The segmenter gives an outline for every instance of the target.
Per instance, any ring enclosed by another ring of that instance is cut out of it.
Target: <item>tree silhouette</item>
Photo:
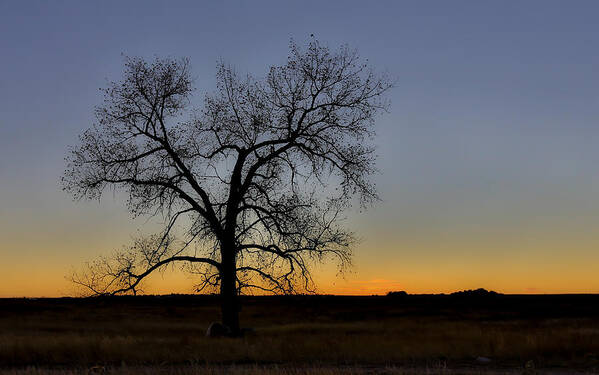
[[[240,78],[230,66],[219,64],[216,93],[206,96],[202,111],[189,111],[193,86],[188,59],[156,59],[150,63],[139,58],[126,58],[123,80],[111,83],[104,91],[104,103],[96,109],[97,122],[81,135],[79,145],[70,150],[62,187],[76,198],[99,199],[107,188],[127,191],[128,208],[135,215],[163,215],[165,226],[160,233],[139,238],[128,248],[109,257],[100,258],[74,274],[72,280],[95,294],[116,294],[137,293],[145,277],[176,262],[200,277],[199,290],[207,287],[218,288],[221,296],[222,322],[235,334],[239,333],[238,294],[243,290],[285,293],[314,291],[310,265],[335,258],[341,268],[350,264],[353,235],[340,226],[342,212],[356,202],[365,206],[377,199],[375,188],[369,179],[375,170],[374,148],[371,144],[375,115],[388,106],[383,95],[392,85],[386,77],[374,74],[360,59],[356,51],[344,46],[334,51],[313,39],[305,49],[291,42],[289,57],[284,65],[271,67],[265,79]],[[182,120],[187,111],[192,115]]]

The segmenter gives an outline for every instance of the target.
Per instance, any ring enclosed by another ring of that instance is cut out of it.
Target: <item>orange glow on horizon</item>
[[[547,284],[545,288],[521,287],[516,284],[503,287],[495,283],[481,284],[453,283],[442,288],[433,279],[426,283],[418,283],[408,280],[404,283],[394,280],[381,278],[365,279],[349,279],[331,278],[326,280],[321,280],[317,285],[317,294],[338,295],[385,295],[391,291],[405,291],[410,294],[447,294],[461,290],[483,288],[506,294],[574,294],[599,293],[599,288],[573,288],[573,285],[560,287],[558,283]],[[41,297],[55,297],[76,296],[80,295],[75,287],[65,279],[57,278],[49,271],[46,275],[40,275],[37,279],[32,279],[25,283],[10,285],[10,290],[0,290],[0,298]],[[194,294],[192,286],[194,282],[185,275],[166,275],[155,277],[147,283],[143,294]],[[44,276],[54,282],[43,282]]]
[[[405,238],[401,244],[378,236],[375,240],[365,241],[361,247],[356,249],[354,262],[355,267],[342,277],[338,276],[334,264],[326,264],[314,267],[313,273],[318,293],[341,295],[384,295],[391,291],[405,291],[411,294],[429,294],[450,293],[461,290],[483,288],[506,294],[534,294],[599,293],[599,279],[596,275],[596,266],[599,262],[599,253],[595,251],[599,242],[591,235],[577,238],[558,233],[551,233],[539,238],[521,240],[505,239],[500,243],[494,243],[487,238],[452,238],[434,239]],[[106,236],[88,241],[85,252],[78,252],[89,237],[88,232],[70,235],[71,244],[67,246],[43,246],[42,238],[32,238],[32,250],[24,249],[18,252],[6,251],[5,261],[0,266],[0,297],[57,297],[78,295],[76,288],[65,278],[72,270],[101,254],[111,254],[104,249],[116,246],[110,244],[111,237]],[[147,280],[145,294],[193,294],[194,279],[188,274],[166,272],[154,275]],[[119,243],[126,242],[128,234],[117,233],[111,241]],[[18,248],[18,243],[5,242],[3,249]],[[577,248],[572,250],[571,244],[576,240]],[[376,258],[373,252],[370,248],[376,248]],[[43,253],[35,248],[44,248]]]

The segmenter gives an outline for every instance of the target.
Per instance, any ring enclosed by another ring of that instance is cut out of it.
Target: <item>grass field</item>
[[[12,374],[129,373],[166,374],[218,373],[247,374],[271,373],[300,374],[353,374],[476,373],[599,372],[599,296],[499,296],[479,299],[461,298],[447,296],[357,297],[298,296],[294,297],[248,297],[243,300],[242,326],[254,328],[254,332],[241,339],[222,338],[212,339],[204,337],[206,327],[219,316],[217,298],[206,296],[127,297],[86,299],[0,299],[0,372]],[[481,363],[478,357],[490,358],[489,363]]]

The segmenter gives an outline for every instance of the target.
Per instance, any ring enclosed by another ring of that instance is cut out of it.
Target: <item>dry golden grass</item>
[[[218,366],[210,365],[189,365],[187,366],[168,367],[160,366],[144,366],[130,367],[126,366],[112,367],[95,366],[87,368],[53,369],[30,367],[19,369],[0,370],[0,374],[7,375],[76,375],[80,374],[143,375],[196,375],[200,374],[209,375],[227,374],[232,375],[424,375],[478,375],[482,374],[491,375],[533,375],[537,374],[566,375],[576,375],[597,374],[594,372],[562,369],[545,371],[538,371],[534,369],[504,369],[482,368],[467,368],[457,369],[424,367],[416,368],[405,368],[385,366],[371,367],[358,366],[312,367],[269,365],[271,366],[247,365]]]
[[[134,367],[117,367],[111,368],[97,367],[74,369],[43,369],[31,367],[22,369],[0,370],[0,374],[9,375],[69,375],[82,374],[145,375],[154,375],[158,374],[173,375],[195,375],[199,374],[212,375],[228,374],[233,375],[361,375],[418,375],[422,374],[433,375],[455,375],[459,374],[470,375],[480,374],[482,370],[476,369],[450,370],[446,369],[422,368],[368,367],[292,367],[270,366],[193,366],[160,368],[156,366]],[[523,373],[506,370],[484,370],[484,374],[495,375],[510,375]],[[576,373],[580,375],[585,373]]]
[[[458,368],[467,373],[491,369],[497,373],[509,373],[508,369],[518,369],[521,374],[525,363],[534,363],[534,367],[558,369],[575,368],[591,373],[599,368],[599,321],[592,316],[538,317],[521,318],[511,312],[505,316],[487,312],[454,309],[430,314],[416,312],[400,305],[361,306],[369,300],[299,304],[293,301],[287,302],[260,300],[246,303],[242,316],[243,325],[254,327],[256,332],[241,339],[209,339],[204,336],[205,328],[219,316],[213,300],[174,303],[117,301],[108,303],[99,300],[80,303],[68,300],[63,303],[23,303],[9,306],[0,313],[0,368],[11,374],[59,374],[84,373],[94,366],[100,371],[108,368],[110,373],[163,373],[167,374],[216,373],[248,374],[267,373],[301,374],[380,373],[456,373],[448,370]],[[490,357],[493,363],[485,366],[475,361],[478,356]]]

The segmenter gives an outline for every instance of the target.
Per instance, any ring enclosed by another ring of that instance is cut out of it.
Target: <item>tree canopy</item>
[[[373,138],[375,114],[389,106],[383,95],[393,86],[386,76],[375,74],[359,57],[356,51],[344,46],[334,51],[314,39],[304,49],[292,42],[288,59],[284,64],[271,67],[263,79],[237,74],[233,68],[223,63],[217,67],[217,91],[207,95],[200,109],[192,109],[194,86],[188,59],[157,58],[153,61],[126,57],[123,78],[104,89],[104,102],[95,111],[97,121],[81,135],[79,144],[70,150],[63,179],[63,187],[77,199],[98,199],[109,188],[127,192],[127,207],[135,215],[164,217],[164,229],[159,233],[140,238],[122,252],[96,260],[74,275],[73,280],[95,294],[137,293],[145,277],[169,264],[177,263],[199,276],[198,288],[219,287],[222,295],[236,294],[244,290],[281,293],[315,290],[309,267],[314,263],[334,258],[342,268],[350,263],[354,235],[342,227],[343,212],[353,204],[368,205],[379,198],[371,178],[376,169]]]

